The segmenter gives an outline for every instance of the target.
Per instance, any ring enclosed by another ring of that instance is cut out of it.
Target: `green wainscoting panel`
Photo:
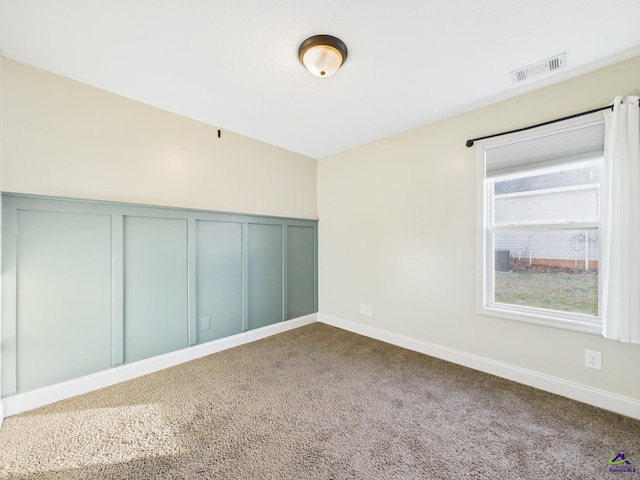
[[[283,310],[283,227],[279,225],[258,224],[250,223],[248,229],[248,329],[253,329],[279,322],[284,321]]]
[[[202,343],[239,333],[243,331],[242,316],[243,299],[242,292],[242,223],[213,221],[196,221],[196,267],[197,343]]]
[[[112,273],[111,250],[111,216],[21,210],[17,212],[17,262],[19,269],[16,280],[16,301],[19,318],[16,328],[17,393],[24,392],[103,370],[111,366]]]
[[[287,319],[294,318],[310,314],[315,312],[315,256],[315,233],[313,227],[287,226]]]
[[[128,363],[177,350],[188,346],[188,292],[187,221],[183,219],[167,218],[151,218],[127,216],[124,221],[124,362]]]
[[[2,397],[18,394],[181,349],[308,314],[317,311],[317,221],[230,213],[3,193],[2,198],[2,250],[1,393]]]

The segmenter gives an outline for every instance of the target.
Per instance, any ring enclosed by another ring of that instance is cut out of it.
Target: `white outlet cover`
[[[585,367],[586,367],[598,370],[602,370],[602,356],[601,352],[588,350],[585,350]]]
[[[370,316],[373,316],[373,306],[371,305],[367,305],[366,308],[366,314]]]
[[[367,312],[367,305],[363,303],[360,306],[360,313],[362,314],[366,314]]]
[[[210,317],[202,317],[200,323],[200,327],[202,331],[207,330],[210,328]]]

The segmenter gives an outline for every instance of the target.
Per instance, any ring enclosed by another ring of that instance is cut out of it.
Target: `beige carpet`
[[[6,419],[0,434],[0,478],[69,479],[547,479],[639,479],[639,472],[610,473],[609,458],[619,452],[638,453],[630,458],[631,466],[640,470],[640,422],[501,379],[320,324],[315,324],[299,329]]]

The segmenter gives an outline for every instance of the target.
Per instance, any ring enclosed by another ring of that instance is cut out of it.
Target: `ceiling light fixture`
[[[344,42],[337,38],[330,35],[316,35],[306,39],[300,46],[298,52],[299,58],[302,64],[314,75],[320,77],[328,77],[335,73],[342,65],[346,60],[348,51]]]

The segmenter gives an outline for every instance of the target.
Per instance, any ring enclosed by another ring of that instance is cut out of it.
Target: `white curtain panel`
[[[639,100],[637,96],[624,97],[616,97],[613,103],[613,111],[605,111],[605,154],[603,175],[601,181],[602,203],[602,227],[601,244],[602,260],[599,274],[601,281],[601,313],[603,321],[603,336],[608,339],[617,340],[627,343],[640,343],[640,123]]]

